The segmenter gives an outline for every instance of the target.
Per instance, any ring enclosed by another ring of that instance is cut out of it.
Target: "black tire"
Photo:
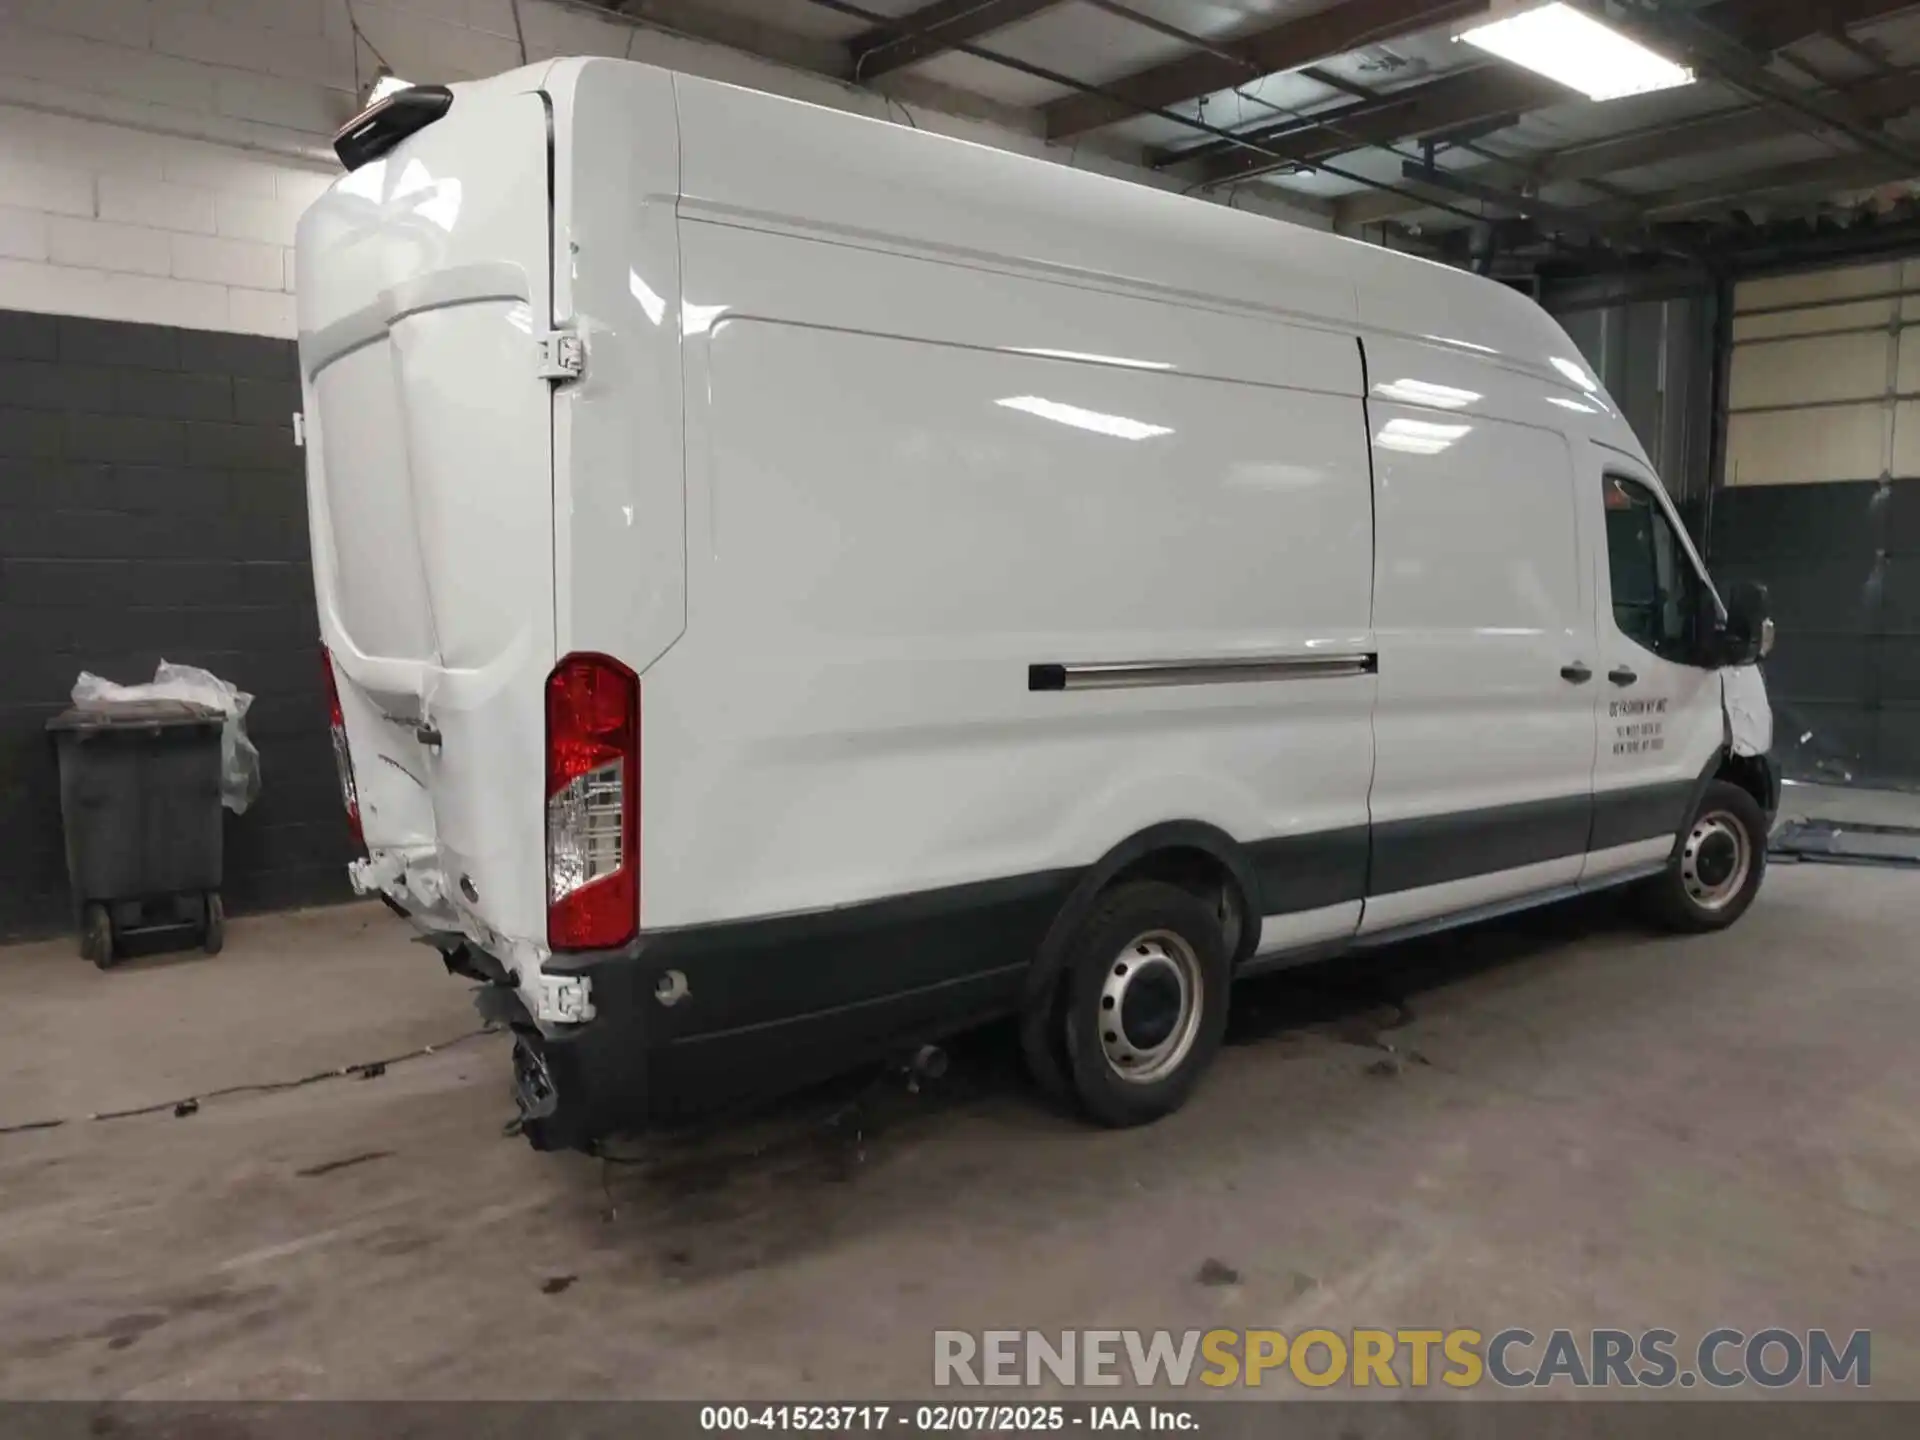
[[[1744,788],[1718,779],[1709,783],[1676,842],[1675,853],[1666,870],[1649,882],[1644,893],[1649,917],[1662,927],[1686,934],[1721,930],[1735,923],[1750,905],[1765,875],[1769,827],[1758,803]]]
[[[80,941],[80,953],[83,958],[90,960],[102,971],[111,968],[114,962],[114,936],[110,911],[106,905],[98,902],[90,902],[84,905]]]
[[[1029,1077],[1048,1103],[1063,1111],[1074,1111],[1078,1104],[1065,1042],[1064,1023],[1068,986],[1064,975],[1057,975],[1049,989],[1029,1002],[1020,1015],[1019,1036],[1023,1062]]]
[[[220,954],[224,944],[224,908],[219,892],[209,891],[204,896],[204,917],[202,943],[204,952],[210,956]]]
[[[1210,905],[1186,891],[1159,881],[1134,881],[1117,887],[1101,899],[1069,940],[1064,956],[1064,1005],[1059,1019],[1071,1085],[1086,1112],[1102,1124],[1121,1127],[1153,1122],[1183,1105],[1219,1050],[1227,1019],[1230,964],[1219,919]],[[1135,1064],[1142,1068],[1136,1076],[1124,1073]]]

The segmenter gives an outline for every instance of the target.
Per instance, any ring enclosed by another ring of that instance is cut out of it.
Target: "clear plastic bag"
[[[74,706],[88,708],[109,708],[118,703],[165,699],[189,702],[217,710],[225,716],[222,737],[221,793],[223,806],[237,814],[244,813],[259,795],[261,782],[259,753],[245,733],[245,717],[254,697],[204,669],[161,661],[150,684],[123,686],[88,672],[81,672],[71,693]]]

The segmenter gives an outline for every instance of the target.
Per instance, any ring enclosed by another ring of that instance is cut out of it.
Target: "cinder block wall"
[[[330,181],[326,173],[283,161],[268,163],[243,152],[30,111],[0,109],[0,307],[289,337],[294,334],[291,251],[293,228],[300,212]]]
[[[768,21],[795,19],[795,10],[754,0],[656,0],[628,7],[669,27],[658,30],[599,12],[581,0],[14,0],[0,0],[0,307],[291,337],[294,327],[288,248],[299,212],[336,171],[326,138],[353,113],[380,68],[423,83],[478,78],[558,55],[592,54],[641,60],[1103,171],[1170,189],[1176,182],[1083,145],[1048,147],[1028,116],[980,99],[963,114],[939,106],[962,98],[917,76],[889,78],[888,87],[915,105],[797,68],[845,62],[844,48],[824,35],[777,35]],[[676,24],[777,51],[793,63],[779,65],[671,31]],[[1325,216],[1244,197],[1238,202],[1323,228]]]
[[[290,420],[299,403],[293,344],[262,336],[0,310],[0,665],[0,937],[36,933],[65,924],[68,908],[55,769],[43,724],[60,709],[82,668],[125,682],[149,678],[160,658],[204,666],[255,694],[248,731],[262,754],[264,792],[246,816],[227,820],[227,899],[239,911],[343,898],[348,845],[325,724],[299,457]]]

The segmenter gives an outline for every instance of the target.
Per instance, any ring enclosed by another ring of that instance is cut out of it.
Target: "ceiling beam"
[[[1057,6],[1063,0],[933,0],[887,24],[876,27],[848,42],[855,79],[865,82],[944,53],[985,35],[1027,19]]]
[[[1665,249],[1686,255],[1692,248],[1655,237],[1649,225],[1740,208],[1747,201],[1798,190],[1824,192],[1867,188],[1904,179],[1920,179],[1920,168],[1904,167],[1880,155],[1866,154],[1799,161],[1719,176],[1703,181],[1630,197],[1626,202],[1580,207],[1549,203],[1527,195],[1482,184],[1462,174],[1428,169],[1417,161],[1403,164],[1404,179],[1436,193],[1468,197],[1546,225],[1564,228],[1643,251]]]
[[[1517,215],[1549,226],[1569,230],[1624,249],[1644,251],[1666,251],[1691,259],[1700,258],[1689,246],[1660,238],[1633,217],[1614,218],[1599,212],[1567,208],[1479,184],[1463,177],[1435,169],[1414,160],[1402,164],[1403,178],[1512,210]]]
[[[1920,177],[1920,167],[1906,168],[1879,155],[1867,154],[1793,162],[1755,171],[1735,174],[1635,197],[1634,212],[1645,219],[1665,219],[1712,210],[1738,209],[1745,201],[1795,190],[1837,191],[1868,188],[1880,184]]]
[[[1770,52],[1821,34],[1843,34],[1853,27],[1864,25],[1914,7],[1917,0],[1745,0],[1718,0],[1701,8],[1705,16],[1752,50]]]
[[[1358,149],[1392,145],[1404,139],[1455,129],[1494,116],[1522,113],[1552,102],[1563,91],[1553,82],[1517,67],[1485,66],[1454,73],[1371,101],[1248,132],[1247,137],[1262,147],[1257,151],[1226,147],[1203,156],[1193,174],[1200,183],[1211,185],[1246,179],[1294,164],[1307,164]],[[1188,161],[1189,152],[1160,157],[1162,163]]]
[[[1910,217],[1874,223],[1856,223],[1846,228],[1822,232],[1802,226],[1775,225],[1746,240],[1737,248],[1725,253],[1736,273],[1763,273],[1785,266],[1802,267],[1817,260],[1862,259],[1895,251],[1911,250],[1920,236],[1920,220]]]
[[[1574,92],[1516,67],[1500,65],[1473,72],[1454,72],[1392,93],[1388,98],[1402,102],[1408,123],[1398,129],[1383,122],[1348,126],[1338,109],[1314,117],[1321,125],[1336,129],[1336,136],[1313,145],[1302,135],[1283,147],[1302,159],[1339,154],[1359,146],[1334,140],[1356,134],[1368,145],[1387,145],[1505,110],[1528,111],[1576,99]],[[1917,0],[1766,0],[1758,6],[1738,0],[1718,0],[1702,12],[1738,36],[1737,44],[1716,46],[1716,60],[1724,67],[1737,63],[1729,52],[1742,45],[1762,56],[1839,27],[1856,25],[1913,7]],[[1524,101],[1479,107],[1461,92],[1461,74],[1483,74],[1490,87],[1502,73],[1524,76],[1534,83],[1530,92],[1517,88],[1511,93]],[[1198,177],[1205,183],[1223,183],[1278,168],[1246,153],[1205,161]],[[1842,128],[1854,128],[1854,120],[1827,107],[1831,121]]]
[[[1744,46],[1690,13],[1664,7],[1655,0],[1621,0],[1621,10],[1610,19],[1622,32],[1669,54],[1677,47],[1697,68],[1796,119],[1802,128],[1837,130],[1861,148],[1878,153],[1897,166],[1920,169],[1920,150],[1885,132],[1873,119],[1857,110],[1844,95],[1834,92],[1810,92],[1792,84],[1768,68],[1765,57],[1752,55]],[[1819,20],[1810,11],[1802,11],[1802,24]],[[1590,8],[1598,7],[1598,0],[1581,0]]]
[[[1802,127],[1764,107],[1756,105],[1734,108],[1541,154],[1516,156],[1493,165],[1478,166],[1454,173],[1486,185],[1518,170],[1528,175],[1535,188],[1557,183],[1594,180],[1623,171],[1691,155],[1710,153],[1800,132]],[[1868,80],[1847,91],[1854,108],[1877,120],[1889,120],[1920,107],[1920,69]],[[1382,192],[1349,197],[1336,206],[1336,223],[1344,228],[1373,224],[1419,210],[1416,201]]]
[[[1236,138],[1268,145],[1309,134],[1323,139],[1326,127],[1335,126],[1340,134],[1364,133],[1365,128],[1391,128],[1391,118],[1405,113],[1409,91],[1397,93],[1370,93],[1351,103],[1308,112],[1284,110],[1276,106],[1256,111],[1263,117],[1259,123],[1235,126],[1230,133]],[[1242,150],[1232,139],[1214,139],[1177,147],[1161,147],[1149,152],[1149,163],[1156,167],[1188,163]],[[1480,66],[1447,77],[1451,83],[1442,91],[1460,92],[1455,99],[1466,103],[1469,91],[1477,89],[1494,68],[1490,66]],[[1261,103],[1256,95],[1246,98],[1257,107]],[[1457,103],[1442,109],[1459,110]]]
[[[1069,95],[1042,107],[1049,139],[1060,140],[1141,113],[1177,105],[1260,76],[1308,67],[1369,44],[1379,43],[1485,10],[1489,0],[1344,0],[1324,8],[1220,43],[1218,49],[1186,54],[1102,84],[1098,95]]]

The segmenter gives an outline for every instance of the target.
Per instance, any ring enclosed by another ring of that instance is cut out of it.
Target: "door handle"
[[[1592,678],[1592,670],[1580,661],[1561,667],[1559,674],[1562,678],[1570,683],[1577,684],[1584,684]]]
[[[1617,686],[1629,686],[1637,682],[1638,676],[1634,671],[1624,666],[1617,666],[1608,673],[1608,678],[1611,683]]]

